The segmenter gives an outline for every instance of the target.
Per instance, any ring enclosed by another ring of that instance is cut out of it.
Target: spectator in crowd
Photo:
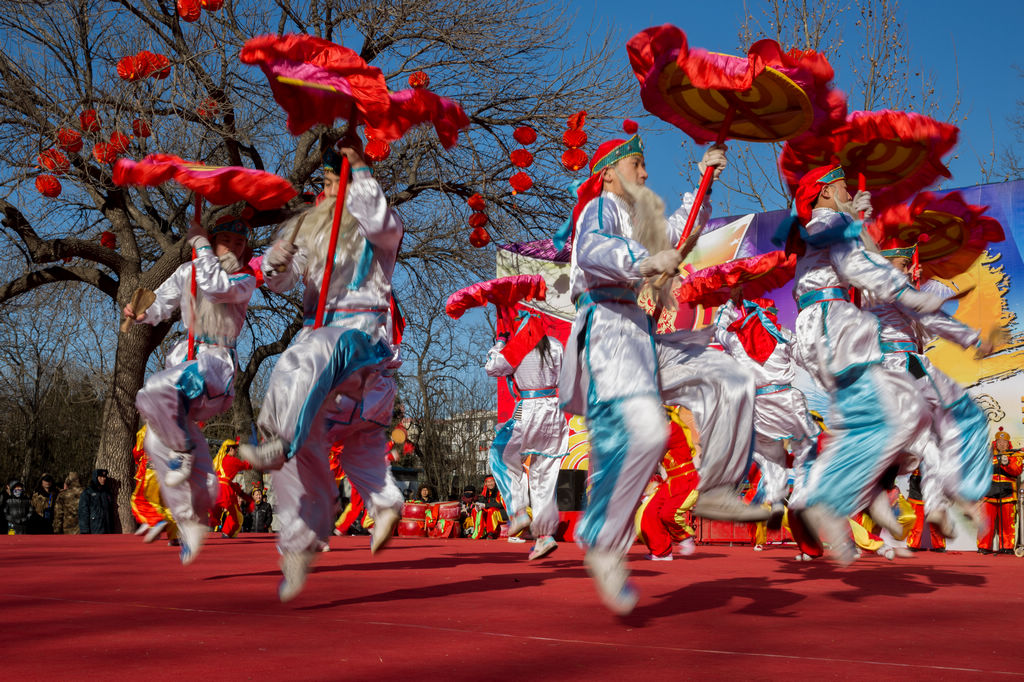
[[[70,472],[65,479],[64,488],[58,495],[54,505],[53,532],[57,534],[79,534],[80,530],[78,518],[79,500],[83,492],[78,472]]]
[[[53,477],[49,473],[44,473],[31,499],[33,513],[30,523],[30,532],[34,534],[51,534],[53,530],[53,517],[55,501],[58,494]]]
[[[81,534],[106,534],[114,532],[114,508],[112,496],[107,485],[107,469],[97,469],[93,471],[89,485],[80,496],[78,512],[79,516],[79,526]]]
[[[419,487],[418,498],[416,501],[427,504],[431,504],[436,502],[435,495],[433,494],[433,490],[429,485],[424,483]]]
[[[31,514],[31,503],[25,491],[24,485],[19,480],[12,480],[9,484],[10,495],[4,502],[4,514],[8,527],[8,533],[12,535],[19,535],[28,533],[28,526]]]
[[[10,493],[9,484],[5,484],[1,490],[0,488],[0,535],[8,535],[8,525],[3,511],[5,507],[7,499],[10,497]]]
[[[262,487],[254,487],[251,494],[252,500],[252,504],[251,511],[245,516],[247,516],[244,528],[245,532],[266,533],[271,532],[271,528],[273,517],[273,511],[271,505],[264,499]]]

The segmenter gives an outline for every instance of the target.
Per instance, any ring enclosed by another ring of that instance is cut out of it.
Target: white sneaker
[[[375,554],[378,551],[389,542],[394,533],[395,528],[400,518],[398,512],[391,508],[384,508],[374,518],[374,523],[371,533],[371,553]]]
[[[823,543],[827,544],[832,555],[836,562],[843,566],[850,565],[858,556],[857,550],[851,539],[849,523],[846,519],[838,517],[829,510],[819,504],[808,508],[803,511],[804,520],[808,523]]]
[[[876,553],[880,556],[892,562],[896,557],[895,550],[891,547],[884,547],[879,549]]]
[[[257,446],[249,444],[240,444],[238,448],[238,456],[258,471],[279,470],[286,461],[285,454],[288,448],[287,444],[280,438],[271,438]]]
[[[165,484],[172,487],[178,487],[187,481],[191,476],[193,461],[193,455],[189,452],[182,452],[172,451],[167,465],[169,470],[164,479]]]
[[[153,542],[159,537],[161,533],[168,524],[167,520],[161,520],[156,524],[149,528],[144,538],[144,542],[148,544]]]
[[[180,557],[182,565],[186,566],[195,561],[199,554],[206,539],[209,530],[207,526],[201,524],[193,521],[183,521],[178,524],[180,544],[181,548]]]
[[[659,556],[651,554],[648,554],[646,558],[653,561],[673,561],[674,559],[671,554],[664,556]]]
[[[531,525],[531,519],[528,513],[524,510],[518,512],[510,519],[507,532],[509,537],[517,536]]]
[[[638,600],[638,595],[637,591],[629,579],[629,571],[625,568],[623,557],[617,553],[607,550],[589,549],[584,558],[584,563],[587,571],[593,580],[596,588],[601,599],[607,608],[617,615],[623,616],[629,614],[635,606]]]
[[[148,531],[150,527],[148,523],[141,523],[138,527],[133,535],[139,536],[143,535]]]
[[[558,545],[552,536],[548,535],[538,538],[535,542],[527,559],[531,561],[539,559],[550,554],[557,549]]]
[[[682,556],[688,556],[693,555],[696,551],[696,545],[694,540],[692,537],[688,537],[676,544],[675,547],[676,551]]]
[[[807,562],[811,561],[815,558],[805,553],[800,553],[794,557],[796,561],[801,562]]]
[[[877,524],[889,531],[895,540],[903,540],[907,533],[907,529],[900,524],[893,513],[892,509],[892,505],[886,492],[882,491],[875,496],[868,508],[868,513]]]
[[[748,522],[765,521],[770,517],[771,511],[759,505],[754,506],[743,503],[735,490],[727,486],[720,486],[711,490],[698,492],[697,500],[692,509],[694,514],[708,519]]]
[[[523,538],[518,536],[514,536],[510,535],[508,538],[508,542],[517,544],[521,543],[525,543],[528,541]]]
[[[754,551],[759,552],[763,551],[764,550],[764,546],[760,544],[756,544],[753,548]]]
[[[282,554],[280,565],[283,576],[278,588],[278,595],[281,602],[287,602],[294,598],[302,591],[315,556],[314,552],[308,551],[286,552]]]

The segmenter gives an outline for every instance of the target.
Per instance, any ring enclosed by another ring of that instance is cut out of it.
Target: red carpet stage
[[[1024,674],[1024,561],[1011,556],[924,553],[896,563],[872,556],[842,570],[829,563],[794,563],[792,548],[772,548],[757,554],[749,548],[700,547],[692,558],[650,563],[636,545],[629,561],[643,597],[633,615],[618,620],[599,604],[576,547],[566,544],[537,564],[525,561],[530,545],[494,541],[397,539],[377,557],[370,557],[367,538],[333,538],[331,552],[321,555],[302,595],[286,606],[276,601],[277,559],[272,536],[252,535],[231,540],[212,537],[196,564],[181,568],[176,551],[162,543],[147,546],[134,536],[0,536],[0,648],[4,679],[305,680],[642,680],[698,678],[786,679],[818,677],[939,679]]]

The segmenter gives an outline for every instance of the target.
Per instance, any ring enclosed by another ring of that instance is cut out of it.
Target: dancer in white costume
[[[591,177],[580,187],[569,229],[576,231],[572,249],[570,285],[577,312],[569,337],[558,386],[561,409],[586,417],[590,442],[590,493],[587,508],[575,534],[579,544],[586,549],[585,564],[605,604],[618,615],[630,612],[638,596],[628,577],[623,558],[633,540],[633,512],[646,483],[664,453],[668,430],[659,392],[658,367],[650,319],[637,304],[637,290],[646,277],[676,273],[682,257],[668,241],[680,235],[693,198],[688,195],[682,210],[665,226],[662,203],[655,216],[645,215],[651,206],[644,183],[647,177],[641,140],[636,135],[628,140],[613,140],[600,145],[591,161]],[[712,147],[702,163],[720,167],[725,165],[724,151]],[[707,207],[702,207],[701,222],[707,218]]]
[[[557,529],[559,519],[556,499],[558,474],[562,459],[568,452],[568,424],[558,404],[557,382],[563,355],[561,343],[554,337],[546,336],[539,316],[523,313],[515,333],[508,341],[501,339],[489,352],[485,369],[488,375],[494,377],[510,377],[510,391],[518,399],[514,415],[498,430],[490,450],[489,465],[509,512],[508,534],[511,539],[528,527],[536,540],[528,558],[533,561],[553,552],[558,547],[553,535]],[[529,473],[524,472],[523,462],[530,457]],[[533,514],[532,522],[526,507],[531,507]]]
[[[262,262],[267,287],[283,293],[303,281],[305,325],[275,365],[257,425],[267,440],[258,447],[241,445],[239,455],[260,470],[271,470],[280,527],[277,538],[283,576],[278,597],[286,602],[301,592],[318,547],[330,537],[337,510],[337,486],[329,467],[329,451],[332,444],[342,442],[341,465],[375,519],[370,548],[375,552],[392,536],[404,500],[386,461],[386,430],[393,412],[395,385],[392,375],[396,357],[390,344],[391,280],[403,231],[401,219],[388,207],[386,198],[358,150],[346,147],[339,150],[350,159],[352,171],[346,195],[332,277],[329,283],[324,327],[312,328],[322,284],[330,229],[340,178],[341,158],[330,149],[325,155],[325,198],[318,206],[284,224],[279,238]],[[292,233],[297,221],[301,221],[295,245],[283,237]]]
[[[902,530],[886,506],[879,481],[889,468],[898,464],[909,474],[917,460],[904,453],[920,453],[929,438],[930,417],[923,397],[908,375],[884,368],[877,319],[849,302],[848,288],[852,285],[881,302],[895,302],[901,307],[919,312],[935,312],[942,300],[917,291],[905,276],[878,254],[867,252],[861,240],[861,221],[853,219],[852,212],[870,209],[870,196],[862,191],[851,202],[841,166],[814,168],[799,182],[794,205],[798,221],[784,224],[774,238],[776,243],[805,244],[807,249],[798,262],[793,294],[800,309],[796,322],[796,359],[830,395],[832,403],[827,420],[831,432],[824,449],[810,469],[805,487],[791,498],[791,504],[829,544],[838,561],[849,564],[855,557],[855,549],[850,541],[846,518],[868,507],[874,519],[902,538]]]
[[[754,411],[754,458],[760,468],[765,488],[765,500],[772,505],[768,526],[776,529],[781,526],[787,489],[787,442],[793,453],[794,494],[802,488],[807,469],[813,461],[820,429],[808,412],[804,394],[792,385],[796,375],[793,357],[793,333],[778,324],[774,301],[767,299],[744,301],[738,306],[735,297],[721,308],[716,323],[716,339],[731,355],[754,375],[756,384]]]
[[[166,369],[151,376],[136,397],[136,408],[148,425],[144,445],[158,478],[163,497],[179,528],[182,563],[187,565],[196,559],[208,532],[209,513],[219,486],[206,440],[197,424],[229,409],[234,397],[233,383],[237,367],[235,343],[244,322],[248,303],[259,282],[246,262],[248,223],[234,216],[224,216],[208,233],[195,223],[187,237],[196,254],[193,260],[180,266],[155,292],[156,300],[145,310],[135,311],[130,303],[122,310],[125,317],[135,322],[155,325],[169,318],[180,307],[183,324],[193,329],[195,341],[195,360],[188,360],[188,341],[180,341],[167,357]],[[195,302],[191,295],[191,278],[194,267],[196,286]]]
[[[879,303],[865,295],[865,308],[881,320],[881,346],[886,367],[910,375],[931,409],[933,439],[922,453],[922,493],[927,520],[947,537],[954,537],[954,527],[948,512],[948,500],[955,500],[968,512],[978,518],[975,507],[988,489],[991,469],[987,419],[963,388],[933,365],[922,349],[935,338],[944,338],[965,348],[976,347],[978,356],[989,355],[994,345],[982,337],[980,331],[967,326],[940,311],[927,314],[917,314],[892,304]],[[914,247],[885,242],[881,254],[903,273],[910,275]]]

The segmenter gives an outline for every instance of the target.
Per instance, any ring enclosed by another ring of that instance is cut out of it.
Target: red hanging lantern
[[[628,135],[632,135],[636,134],[638,130],[638,126],[637,122],[631,119],[625,119],[623,123],[623,128],[624,132]]]
[[[169,58],[162,54],[152,54],[147,60],[147,75],[157,79],[166,79],[170,74],[171,68]]]
[[[482,212],[473,212],[468,219],[468,224],[472,227],[476,229],[482,228],[488,224],[489,220],[488,216]]]
[[[510,183],[513,188],[514,192],[519,193],[525,192],[531,188],[533,184],[533,181],[531,177],[525,173],[520,172],[513,175],[509,180]]]
[[[117,62],[116,69],[119,77],[124,80],[131,82],[138,80],[144,76],[144,69],[145,65],[138,55],[124,56]]]
[[[117,158],[117,151],[108,143],[101,142],[95,144],[92,151],[92,154],[96,161],[103,164],[112,164]]]
[[[202,8],[208,11],[215,12],[221,9],[224,3],[224,0],[201,0]]]
[[[130,146],[132,138],[118,131],[114,131],[111,135],[109,144],[116,154],[124,154]]]
[[[519,143],[523,145],[529,145],[535,142],[537,138],[537,133],[531,126],[521,126],[516,129],[513,134],[514,139]]]
[[[197,21],[201,15],[201,8],[199,0],[177,0],[177,8],[179,16],[184,21],[190,23]]]
[[[44,197],[51,198],[56,198],[61,194],[62,188],[58,179],[50,175],[43,174],[36,177],[35,182],[35,187]]]
[[[147,121],[143,119],[135,119],[132,123],[133,134],[137,137],[142,138],[147,138],[151,136],[151,130]]]
[[[79,117],[81,127],[84,132],[98,132],[100,129],[100,124],[97,113],[94,109],[89,109],[82,111]]]
[[[82,149],[83,143],[81,134],[77,131],[72,129],[62,128],[57,131],[58,146],[63,150],[70,153],[77,153]]]
[[[568,118],[567,123],[567,128],[575,130],[582,129],[586,119],[587,113],[586,111],[580,111]]]
[[[112,232],[108,231],[103,231],[100,236],[100,242],[103,247],[113,250],[117,248],[116,236]]]
[[[567,129],[563,134],[563,143],[570,148],[579,148],[584,146],[587,142],[588,138],[585,132],[580,129]]]
[[[568,170],[575,172],[586,166],[589,160],[588,156],[582,149],[576,148],[572,148],[565,151],[561,157],[561,161],[564,167]]]
[[[482,195],[478,193],[475,193],[467,199],[467,203],[470,209],[474,211],[481,212],[485,209],[486,203]]]
[[[528,150],[522,149],[515,149],[510,154],[510,159],[513,165],[522,168],[527,168],[533,163],[533,155]]]
[[[472,246],[476,248],[482,248],[486,246],[490,243],[490,236],[486,230],[482,228],[475,228],[470,235],[469,240]]]
[[[409,76],[408,81],[411,88],[418,89],[429,87],[430,79],[426,73],[422,71],[416,71]]]
[[[40,153],[37,158],[37,162],[40,167],[57,175],[65,174],[70,169],[70,163],[67,157],[60,151],[56,149],[47,149]]]
[[[365,146],[365,153],[368,159],[374,163],[378,163],[388,158],[390,154],[391,150],[389,143],[383,140],[375,139],[370,139]]]

